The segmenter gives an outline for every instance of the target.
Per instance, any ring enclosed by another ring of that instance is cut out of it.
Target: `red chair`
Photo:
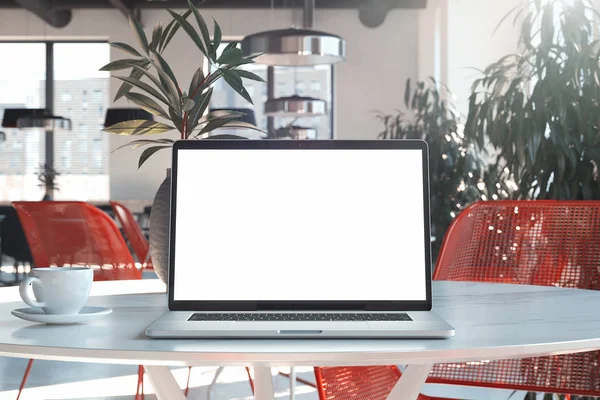
[[[139,262],[142,264],[143,268],[152,268],[152,265],[149,254],[150,250],[148,241],[130,210],[125,206],[119,202],[111,201],[110,204],[118,220],[122,227],[126,237],[129,242],[134,253]]]
[[[318,393],[320,400],[386,400],[392,390],[400,377],[401,373],[397,366],[390,366],[350,367],[314,367]],[[434,400],[436,399],[422,394],[417,398],[420,400]]]
[[[476,203],[463,211],[452,224],[445,237],[434,274],[434,280],[472,281],[550,286],[600,290],[600,201],[498,201]],[[579,354],[496,361],[475,364],[471,363],[439,364],[435,366],[427,382],[512,389],[538,392],[581,395],[586,396],[600,396],[600,351]]]
[[[18,214],[31,250],[34,266],[41,267],[76,265],[94,268],[94,281],[142,279],[141,273],[136,267],[133,259],[114,221],[104,212],[83,202],[49,202],[14,202],[13,205]],[[143,366],[138,367],[138,385],[135,399],[143,399]],[[33,361],[30,359],[16,398],[19,399],[29,374]]]

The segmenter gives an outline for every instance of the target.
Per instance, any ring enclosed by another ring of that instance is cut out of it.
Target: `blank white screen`
[[[174,300],[261,300],[332,300],[347,301],[426,300],[422,150],[178,150]]]

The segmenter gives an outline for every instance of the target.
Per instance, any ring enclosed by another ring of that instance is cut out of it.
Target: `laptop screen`
[[[423,149],[385,149],[363,150],[341,149],[243,149],[179,149],[178,154],[176,198],[173,299],[177,301],[422,301],[426,299],[426,256],[424,216]]]

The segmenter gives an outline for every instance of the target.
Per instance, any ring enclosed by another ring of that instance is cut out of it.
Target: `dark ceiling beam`
[[[246,9],[251,9],[256,8],[263,9],[267,9],[271,7],[271,0],[205,0],[204,2],[198,1],[200,8],[224,8],[231,9],[235,8]],[[52,0],[55,9],[99,8],[111,8],[113,7],[108,0]],[[186,8],[187,4],[186,0],[169,0],[159,1],[137,0],[122,1],[130,8]],[[315,0],[315,5],[317,9],[357,9],[363,2],[363,0]],[[391,4],[391,8],[402,9],[421,9],[425,8],[427,4],[427,0],[392,0]],[[275,8],[279,9],[292,7],[293,0],[275,0]],[[4,8],[17,7],[18,5],[15,0],[0,0],[0,8]],[[298,1],[296,7],[301,7],[302,2]]]
[[[72,18],[72,14],[70,9],[59,9],[53,8],[53,4],[51,0],[16,0],[17,4],[33,13],[50,25],[57,28],[62,28],[69,24]]]

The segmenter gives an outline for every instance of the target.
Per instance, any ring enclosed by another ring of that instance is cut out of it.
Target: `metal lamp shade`
[[[48,111],[45,109],[37,109],[15,108],[10,109],[5,109],[2,122],[2,128],[19,128],[18,123],[19,119],[27,117],[38,116],[43,116],[48,114]]]
[[[327,103],[323,100],[308,97],[294,96],[289,96],[268,100],[265,104],[265,114],[269,116],[285,117],[322,116],[327,114]]]
[[[17,122],[18,129],[42,129],[48,132],[53,131],[57,129],[68,130],[72,130],[72,124],[70,119],[58,116],[50,115],[41,115],[37,116],[30,116],[19,118]]]
[[[292,29],[266,31],[246,36],[241,43],[242,52],[245,57],[261,54],[254,60],[259,64],[274,66],[307,66],[339,63],[346,60],[346,45],[345,40],[338,36],[332,34],[306,29]]]
[[[297,140],[301,140],[316,139],[317,137],[317,133],[316,129],[307,127],[297,126],[291,126],[289,130],[292,138]]]
[[[118,123],[133,120],[154,120],[153,115],[147,111],[139,108],[108,108],[106,114],[105,118],[104,127],[106,128]]]

